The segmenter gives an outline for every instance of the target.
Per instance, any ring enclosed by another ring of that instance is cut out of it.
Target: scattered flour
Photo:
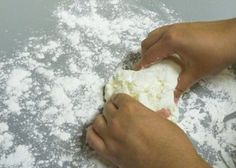
[[[0,148],[4,150],[8,150],[13,144],[12,139],[13,141],[13,135],[11,135],[8,131],[8,125],[5,123],[0,123]]]
[[[0,163],[1,167],[14,167],[29,168],[33,168],[34,166],[34,159],[32,157],[31,153],[28,148],[29,147],[22,145],[20,145],[16,147],[15,152],[7,156],[3,155],[0,159]]]
[[[21,106],[20,108],[19,101],[21,97],[24,93],[25,92],[29,90],[32,84],[32,80],[33,79],[29,78],[31,74],[30,72],[23,69],[14,69],[11,73],[7,82],[6,94],[7,94],[9,98],[5,103],[8,107],[8,110],[17,113],[15,114],[20,114]]]
[[[84,129],[87,125],[99,111],[103,104],[103,87],[129,52],[136,51],[140,48],[140,43],[153,28],[167,24],[181,21],[176,13],[159,1],[152,2],[156,7],[154,11],[144,5],[140,5],[143,1],[134,1],[116,0],[106,1],[90,0],[86,1],[78,0],[71,2],[61,3],[53,13],[57,23],[53,34],[29,38],[27,43],[21,49],[0,56],[0,116],[0,167],[78,167],[83,168],[106,167],[91,156],[91,152],[84,146],[83,139]],[[235,88],[236,84],[235,77],[232,73],[224,73],[216,77],[203,81],[195,88],[184,95],[183,99],[180,103],[180,113],[182,117],[178,123],[190,136],[199,152],[210,164],[217,168],[234,167],[232,158],[235,158],[235,111],[236,101]]]
[[[179,123],[180,127],[182,127],[191,137],[191,138],[195,143],[197,149],[200,149],[202,154],[203,154],[203,158],[207,159],[213,167],[234,167],[235,163],[235,154],[236,126],[235,120],[236,110],[236,96],[235,92],[236,84],[236,80],[235,73],[228,70],[224,70],[223,72],[218,75],[214,77],[209,78],[200,82],[199,86],[184,95],[183,99],[180,103],[180,108],[184,111],[183,115],[183,119]]]

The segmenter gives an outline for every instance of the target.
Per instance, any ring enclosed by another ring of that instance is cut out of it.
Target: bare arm
[[[138,67],[139,68],[145,67],[149,64],[170,56],[177,53],[180,57],[182,66],[182,72],[179,77],[179,81],[175,93],[175,97],[179,98],[182,92],[193,85],[195,83],[202,78],[208,75],[217,73],[224,68],[236,62],[236,19],[230,19],[228,20],[217,21],[211,22],[205,22],[183,23],[170,25],[159,28],[151,32],[148,36],[142,43],[142,59]]]

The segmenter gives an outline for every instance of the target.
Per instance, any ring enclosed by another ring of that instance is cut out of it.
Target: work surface
[[[93,0],[61,1],[60,3],[55,0],[51,1],[43,0],[36,1],[26,0],[17,1],[9,0],[0,0],[0,117],[0,167],[22,167],[26,168],[35,167],[43,168],[50,167],[77,167],[81,168],[106,167],[95,154],[88,149],[84,143],[84,131],[87,125],[103,104],[102,89],[108,78],[112,75],[123,60],[133,52],[137,52],[140,46],[140,42],[144,39],[148,32],[157,27],[166,24],[184,21],[218,19],[236,16],[236,1],[211,0],[206,2],[202,0],[196,2],[188,0],[175,1],[133,0]],[[234,72],[226,71],[219,75],[202,81],[184,95],[179,105],[181,116],[177,124],[188,134],[199,154],[213,166],[219,168],[234,168],[236,161],[236,78]]]

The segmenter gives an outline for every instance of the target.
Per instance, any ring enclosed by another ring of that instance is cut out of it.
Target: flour
[[[32,159],[32,156],[28,149],[28,147],[21,145],[20,145],[16,148],[15,152],[7,156],[3,155],[0,159],[0,165],[3,167],[18,167],[27,168],[32,167],[34,163],[34,159]]]
[[[26,71],[22,69],[14,69],[11,73],[7,82],[7,85],[6,92],[9,97],[9,99],[5,101],[5,103],[8,107],[8,110],[17,113],[15,114],[20,114],[21,106],[20,108],[19,102],[23,93],[27,91],[28,91],[31,86],[32,82],[31,78],[27,78],[32,74],[28,71]]]
[[[229,118],[230,115],[234,115],[236,107],[235,100],[235,77],[234,73],[227,70],[225,70],[217,76],[209,78],[200,82],[198,88],[194,89],[183,97],[183,101],[180,102],[180,108],[183,108],[185,112],[182,120],[179,124],[185,131],[189,133],[194,141],[198,147],[203,149],[204,157],[212,158],[210,159],[213,160],[211,164],[215,167],[234,167],[235,149],[234,147],[236,138],[235,129],[235,118]],[[224,160],[224,164],[218,160]],[[197,92],[200,87],[202,91]],[[203,90],[207,94],[203,94]],[[227,152],[230,151],[231,155]],[[206,122],[207,119],[210,122]]]
[[[0,148],[4,150],[8,150],[13,144],[12,139],[13,141],[13,135],[11,135],[8,131],[8,125],[5,123],[0,123]]]
[[[84,129],[99,111],[103,104],[103,88],[109,77],[113,75],[117,68],[130,52],[136,52],[140,47],[140,43],[150,31],[159,26],[181,21],[175,12],[159,1],[152,2],[155,10],[148,7],[140,1],[128,1],[120,0],[104,1],[90,0],[86,1],[77,0],[73,2],[60,3],[53,13],[54,18],[57,22],[50,36],[48,35],[30,37],[27,42],[21,48],[10,53],[1,54],[0,61],[0,107],[1,112],[0,123],[0,167],[78,167],[82,168],[105,167],[103,163],[99,163],[84,145],[83,136]],[[193,140],[196,147],[201,155],[214,166],[222,168],[226,167],[225,162],[233,168],[232,158],[235,158],[235,119],[229,119],[228,115],[235,111],[235,76],[230,72],[211,79],[200,82],[198,87],[185,94],[180,103],[180,114],[182,118],[178,123]]]

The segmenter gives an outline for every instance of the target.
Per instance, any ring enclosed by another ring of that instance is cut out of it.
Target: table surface
[[[0,95],[0,167],[104,167],[83,143],[84,132],[87,122],[95,113],[102,103],[101,96],[102,92],[95,92],[101,95],[91,96],[94,89],[99,89],[112,74],[120,63],[130,52],[138,49],[140,42],[151,29],[164,24],[183,21],[210,20],[231,18],[236,16],[236,0],[214,0],[204,1],[182,0],[178,1],[172,0],[163,1],[145,0],[113,0],[108,2],[92,0],[86,1],[80,0],[74,1],[64,0],[60,2],[53,0],[40,0],[36,1],[28,0],[15,1],[11,0],[0,0],[0,7]],[[188,129],[184,127],[186,123],[193,121],[192,111],[188,115],[182,114],[186,119],[179,121],[180,126],[188,133],[194,145],[203,158],[216,167],[234,167],[236,150],[230,146],[225,145],[221,140],[214,142],[219,144],[219,148],[211,149],[215,146],[203,143],[210,141],[201,141],[194,137],[194,129],[198,128],[203,130],[202,126],[214,128],[212,138],[223,132],[217,132],[217,122],[212,125],[212,120],[204,120],[195,124],[196,128]],[[207,101],[225,103],[225,107],[231,105],[234,110],[226,110],[223,117],[224,123],[236,117],[235,113],[236,101],[233,96],[226,98],[216,99],[225,95],[220,94],[214,94],[209,85],[214,84],[214,78],[209,82],[203,81],[184,96],[180,109],[180,113],[202,104],[200,110],[204,110],[206,104],[202,103],[203,99],[208,95]],[[110,53],[110,62],[104,63],[106,53]],[[125,26],[124,21],[130,22],[132,27]],[[191,106],[190,98],[194,102],[195,106]],[[230,81],[234,82],[235,77],[231,76]],[[235,136],[235,127],[231,131]],[[236,145],[234,140],[230,145]],[[136,21],[140,17],[140,24]],[[88,80],[95,80],[94,84]],[[115,24],[121,24],[120,28]],[[85,72],[85,78],[81,72]],[[87,113],[81,112],[87,109]],[[79,36],[77,41],[75,37]],[[209,96],[212,96],[212,101]]]

